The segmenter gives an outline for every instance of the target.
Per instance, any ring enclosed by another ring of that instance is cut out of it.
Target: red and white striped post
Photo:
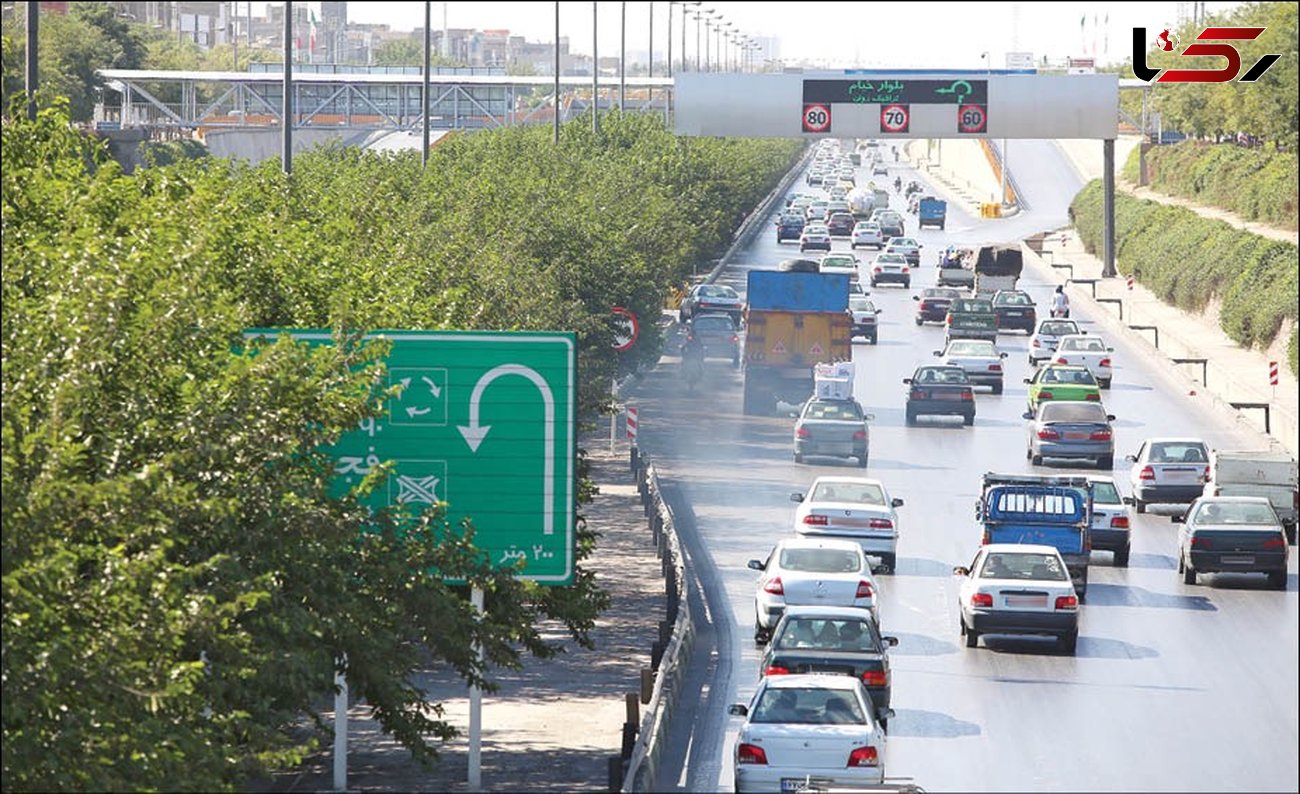
[[[1133,275],[1129,274],[1126,278],[1126,285],[1128,290],[1131,291],[1134,289],[1135,280]]]
[[[1279,361],[1269,361],[1269,381],[1271,386],[1277,386],[1279,383]]]
[[[629,451],[630,461],[634,471],[637,464],[637,442],[639,413],[638,409],[635,405],[629,404],[625,406],[626,416],[626,436],[629,442]]]

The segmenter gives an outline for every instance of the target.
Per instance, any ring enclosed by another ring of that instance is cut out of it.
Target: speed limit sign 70
[[[825,133],[831,130],[831,107],[827,104],[806,104],[803,109],[802,120],[802,128],[805,133]]]
[[[882,105],[880,115],[880,133],[886,133],[905,134],[909,131],[910,113],[908,105],[894,103]]]
[[[965,104],[958,107],[957,122],[958,132],[978,134],[987,131],[987,111],[985,106],[980,104]]]

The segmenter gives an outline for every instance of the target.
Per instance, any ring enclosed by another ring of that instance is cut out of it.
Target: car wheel
[[[1043,465],[1043,457],[1040,455],[1032,455],[1030,460],[1032,466],[1039,466]]]
[[[893,574],[896,569],[896,554],[882,554],[881,557],[882,562],[880,567],[878,570],[883,573]]]
[[[1133,505],[1136,513],[1141,514],[1146,513],[1147,503],[1135,497]]]
[[[1061,637],[1060,640],[1062,648],[1066,654],[1072,655],[1076,654],[1078,635],[1077,629]]]
[[[1291,524],[1284,527],[1284,533],[1287,539],[1289,545],[1297,545],[1297,529],[1295,524]]]
[[[1114,462],[1113,456],[1106,456],[1104,457],[1098,458],[1097,464],[1097,468],[1104,471],[1113,470]]]
[[[1185,571],[1185,566],[1184,559],[1181,553],[1180,554],[1177,563],[1177,573],[1181,574]]]
[[[908,409],[905,414],[905,424],[909,426],[915,425],[917,420],[917,414],[910,409]]]
[[[1003,385],[1002,381],[992,385],[992,394],[999,395],[1003,393]]]
[[[804,456],[799,453],[794,453],[793,457],[795,464],[802,464],[804,461]]]
[[[1026,460],[1032,460],[1032,449],[1029,447],[1027,447],[1025,456]]]
[[[761,645],[766,644],[770,638],[770,634],[769,630],[765,628],[756,620],[755,624],[754,639],[755,643]]]
[[[869,343],[873,345],[877,344],[878,340],[877,336],[873,334],[869,338]]]
[[[1268,572],[1268,583],[1271,588],[1277,590],[1285,590],[1287,583],[1287,573],[1284,569],[1279,571],[1272,571]]]
[[[1036,365],[1036,361],[1033,356],[1027,356],[1027,360],[1030,367],[1034,367]]]
[[[905,280],[903,284],[904,289],[910,289],[910,280]]]
[[[1114,567],[1121,568],[1127,568],[1129,560],[1130,550],[1130,546],[1125,546],[1122,550],[1114,552]]]
[[[868,456],[864,454],[858,458],[859,463],[858,464],[860,468],[867,468],[868,464]]]
[[[1184,561],[1182,573],[1183,573],[1183,582],[1187,585],[1195,585],[1197,581],[1196,576],[1196,570],[1189,561]]]
[[[919,316],[915,318],[915,323],[918,327],[922,325],[923,325],[923,319]]]
[[[1100,389],[1110,389],[1112,379],[1108,378],[1106,379],[1098,379]]]
[[[883,731],[888,732],[888,718],[878,718],[878,723]]]
[[[964,414],[963,419],[964,425],[969,426],[973,426],[975,419],[974,413]]]
[[[965,638],[965,646],[968,648],[973,648],[977,647],[979,634],[975,629],[965,626],[964,620],[962,624]]]
[[[740,363],[740,359],[738,354],[734,354],[732,360],[732,367],[739,367]]]

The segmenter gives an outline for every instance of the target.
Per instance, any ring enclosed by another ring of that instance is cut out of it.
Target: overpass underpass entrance
[[[1114,208],[1115,141],[1118,134],[1119,76],[1114,74],[1042,75],[1029,71],[844,70],[835,72],[772,74],[685,73],[675,76],[675,131],[680,135],[734,137],[931,139],[1101,139],[1104,159],[1104,277],[1115,277]]]

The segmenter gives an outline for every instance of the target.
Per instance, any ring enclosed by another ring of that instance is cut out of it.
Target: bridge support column
[[[1103,144],[1104,149],[1103,178],[1104,205],[1103,209],[1104,221],[1104,251],[1102,276],[1106,278],[1116,277],[1117,273],[1115,262],[1115,210],[1114,206],[1115,188],[1115,139],[1104,139]]]

